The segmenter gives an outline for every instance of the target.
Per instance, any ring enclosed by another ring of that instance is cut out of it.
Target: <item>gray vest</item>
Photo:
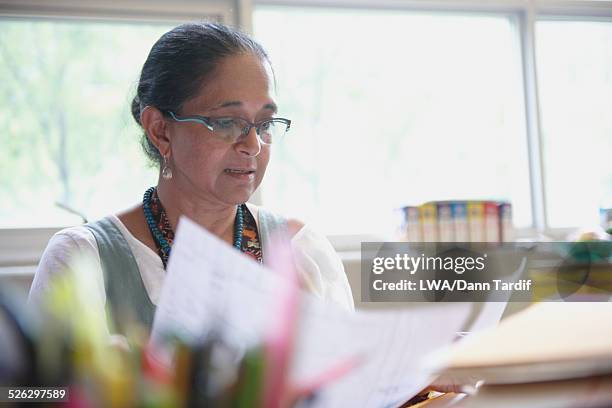
[[[108,324],[111,333],[125,334],[130,324],[137,323],[149,332],[152,326],[155,307],[148,295],[135,259],[128,244],[123,235],[110,218],[104,218],[84,225],[93,233],[97,243],[103,273],[108,309],[111,315]],[[271,234],[275,231],[287,232],[287,223],[285,219],[263,209],[258,210],[258,230],[262,251],[262,256],[265,264]]]

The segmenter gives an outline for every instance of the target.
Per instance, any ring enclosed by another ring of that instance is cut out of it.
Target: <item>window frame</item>
[[[209,0],[205,1],[191,0],[182,0],[171,2],[140,0],[129,0],[118,2],[111,2],[103,0],[55,0],[51,2],[43,0],[0,0],[0,18],[14,18],[37,19],[41,18],[56,19],[98,20],[107,21],[130,22],[168,22],[172,23],[190,21],[198,19],[209,18],[236,25],[242,24],[236,7],[243,0]]]
[[[535,25],[538,20],[600,21],[612,22],[612,0],[595,1],[561,0],[489,0],[485,2],[474,0],[207,0],[183,0],[175,2],[153,2],[145,0],[128,0],[120,2],[109,2],[102,0],[58,0],[51,3],[44,0],[0,0],[0,18],[31,19],[66,19],[145,22],[182,22],[216,15],[221,21],[240,27],[247,33],[252,33],[252,23],[253,9],[258,6],[273,6],[362,9],[375,9],[479,15],[493,15],[511,18],[514,22],[520,46],[527,143],[532,214],[532,226],[516,230],[518,239],[534,239],[544,234],[554,239],[563,239],[572,228],[549,228],[547,221],[539,105],[537,86],[537,68],[535,58]],[[0,269],[17,266],[36,265],[50,237],[62,228],[53,228],[38,228],[0,229]],[[362,241],[380,240],[385,237],[368,234],[354,235],[333,235],[328,237],[337,251],[347,253],[358,251]],[[256,204],[261,204],[261,194],[258,189],[250,200]]]

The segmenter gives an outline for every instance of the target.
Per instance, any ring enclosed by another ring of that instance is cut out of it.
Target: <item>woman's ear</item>
[[[158,150],[162,157],[167,157],[170,151],[170,141],[167,127],[167,123],[163,115],[160,110],[152,106],[146,106],[142,111],[140,117],[140,121],[147,136],[152,143]]]

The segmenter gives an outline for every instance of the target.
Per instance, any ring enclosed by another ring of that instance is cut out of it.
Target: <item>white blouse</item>
[[[298,272],[305,289],[326,302],[333,303],[348,310],[354,310],[354,304],[351,290],[341,261],[328,240],[323,236],[304,226],[293,236],[292,240]],[[90,230],[83,226],[75,226],[58,231],[50,240],[40,260],[29,294],[29,301],[37,305],[43,298],[54,275],[59,274],[66,270],[77,254],[94,260],[94,269],[90,272],[95,274],[96,290],[88,296],[92,306],[104,308],[106,297],[103,274],[96,239]],[[111,219],[126,239],[137,263],[146,291],[153,304],[157,305],[160,297],[165,274],[165,270],[158,254],[133,236],[122,222],[112,214]]]

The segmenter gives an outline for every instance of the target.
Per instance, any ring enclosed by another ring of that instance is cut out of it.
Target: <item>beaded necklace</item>
[[[156,187],[152,187],[145,191],[143,199],[143,208],[147,224],[154,238],[160,257],[165,269],[171,250],[171,246],[174,239],[174,233],[157,193]],[[237,206],[236,216],[234,224],[233,245],[237,250],[242,250],[242,244],[244,224],[244,203]]]

